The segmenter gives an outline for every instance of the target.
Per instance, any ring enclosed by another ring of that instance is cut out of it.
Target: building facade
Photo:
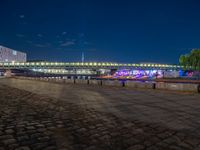
[[[27,57],[26,53],[25,53],[11,49],[0,45],[0,62],[26,62],[27,58]]]

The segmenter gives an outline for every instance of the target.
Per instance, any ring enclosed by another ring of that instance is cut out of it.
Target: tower
[[[82,52],[82,56],[81,60],[82,58],[82,63],[84,63],[85,57],[84,52]]]

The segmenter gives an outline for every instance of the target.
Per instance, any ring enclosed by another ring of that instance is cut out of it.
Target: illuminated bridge
[[[146,63],[121,63],[101,62],[83,62],[85,63],[77,62],[20,62],[9,62],[11,63],[5,62],[7,63],[0,63],[0,69],[7,70],[11,70],[15,69],[20,70],[30,70],[34,72],[39,72],[57,74],[103,74],[113,71],[111,70],[128,69],[133,69],[138,70],[136,69],[151,70],[181,70],[183,66],[175,65],[164,64]]]
[[[182,67],[183,66],[175,65],[163,64],[145,63],[137,63],[139,64],[133,63],[134,64],[128,63],[119,63],[101,62],[83,62],[85,63],[77,62],[21,62],[23,63],[16,62],[12,62],[10,63],[0,63],[0,69],[65,69],[69,68],[76,69],[88,69],[86,68],[93,69],[116,69],[122,68],[145,69],[159,69],[164,70],[168,69],[173,70],[181,69]]]

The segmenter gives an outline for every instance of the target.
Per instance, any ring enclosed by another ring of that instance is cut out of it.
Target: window
[[[14,51],[13,49],[13,55],[17,55],[17,51]]]

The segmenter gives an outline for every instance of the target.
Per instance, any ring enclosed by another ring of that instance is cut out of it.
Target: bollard
[[[89,80],[87,80],[87,84],[89,85]]]
[[[125,87],[125,81],[122,81],[122,87]]]
[[[200,83],[197,88],[198,93],[200,93]]]
[[[103,84],[103,81],[101,79],[100,81],[100,86],[104,85]]]
[[[156,83],[153,83],[152,88],[155,89],[156,89]]]

